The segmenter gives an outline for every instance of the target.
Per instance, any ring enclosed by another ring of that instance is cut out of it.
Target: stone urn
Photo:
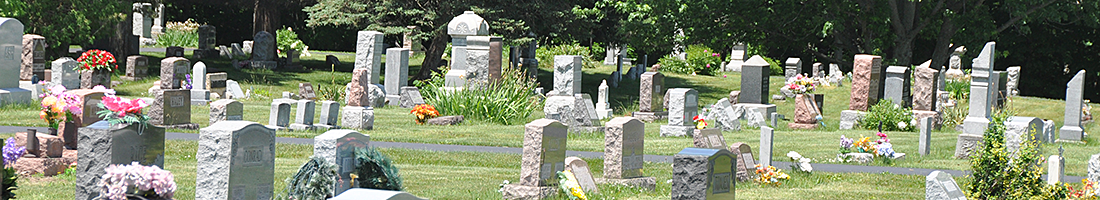
[[[817,122],[816,117],[819,115],[816,103],[811,95],[812,94],[796,94],[795,99],[795,105],[796,103],[795,111],[794,122],[789,123],[788,127],[792,129],[812,129],[816,128]]]
[[[111,85],[111,71],[103,69],[99,69],[95,70],[82,70],[80,80],[82,89],[91,89],[97,85],[102,85],[106,88],[110,89]]]

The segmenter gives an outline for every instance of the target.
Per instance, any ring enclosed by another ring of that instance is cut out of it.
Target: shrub
[[[704,46],[698,45],[690,45],[687,49],[685,59],[680,59],[672,55],[666,56],[660,59],[661,66],[661,70],[667,72],[686,74],[711,75],[717,75],[721,70],[721,55],[714,51]]]
[[[955,127],[963,122],[969,113],[967,100],[964,99],[956,101],[956,104],[952,107],[944,107],[943,112],[943,117],[944,119],[943,126],[951,128]]]
[[[536,50],[536,56],[539,61],[539,68],[554,68],[554,57],[558,55],[576,55],[582,57],[582,64],[584,68],[595,68],[598,64],[593,59],[593,55],[589,48],[585,47],[575,43],[573,44],[568,44],[548,46],[541,47]]]
[[[771,75],[785,75],[784,68],[784,67],[780,65],[777,61],[771,58],[763,56],[761,56],[769,65]]]
[[[338,166],[332,163],[328,163],[324,158],[316,156],[312,156],[310,160],[303,164],[299,170],[292,176],[285,179],[286,186],[285,193],[286,196],[280,195],[278,199],[313,200],[323,200],[335,196],[335,188]]]
[[[949,79],[945,83],[945,90],[949,92],[952,98],[956,100],[968,99],[970,91],[970,81],[966,80],[961,80],[957,81]]]
[[[281,29],[277,30],[276,38],[279,54],[284,55],[291,49],[296,49],[302,56],[309,57],[308,46],[298,39],[298,35],[289,27],[285,29]]]
[[[1042,177],[1042,158],[1038,151],[1038,145],[1036,141],[1024,141],[1014,159],[1006,150],[1004,142],[1004,136],[1005,127],[1003,123],[1011,114],[998,109],[991,116],[991,124],[984,134],[980,149],[975,149],[970,158],[970,163],[973,170],[971,181],[967,186],[968,198],[973,199],[1060,199],[1065,198],[1065,190],[1046,184]]]
[[[191,19],[184,22],[167,22],[164,32],[157,37],[157,45],[164,46],[196,47],[198,47],[198,42],[197,27],[200,26]]]
[[[478,119],[508,125],[518,122],[523,122],[536,110],[541,109],[541,102],[533,91],[537,84],[534,80],[525,76],[523,72],[512,68],[503,68],[501,81],[491,83],[483,89],[468,89],[456,91],[449,91],[443,90],[444,81],[443,74],[435,72],[430,80],[416,82],[427,104],[433,105],[442,115],[462,115],[470,119]]]
[[[915,125],[913,122],[912,114],[911,110],[897,105],[888,100],[880,100],[877,104],[873,105],[869,110],[868,114],[859,120],[860,127],[870,130],[876,129],[881,125],[883,131],[915,131]]]
[[[394,166],[389,158],[372,147],[356,149],[355,154],[357,163],[355,173],[359,177],[353,177],[354,183],[352,187],[378,189],[399,191],[403,190],[402,179],[398,172],[398,169]]]

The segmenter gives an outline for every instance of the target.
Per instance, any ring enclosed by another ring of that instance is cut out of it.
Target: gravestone
[[[182,89],[182,85],[186,80],[185,75],[189,74],[191,70],[190,61],[185,58],[179,57],[171,57],[163,59],[162,58],[160,72],[160,88],[165,90],[170,89]]]
[[[354,129],[372,129],[374,119],[373,108],[370,102],[369,92],[370,78],[370,69],[364,68],[353,69],[352,81],[349,82],[345,98],[347,105],[342,110],[342,127]]]
[[[763,104],[768,104],[769,85],[770,66],[763,58],[758,55],[752,57],[742,65],[741,90],[740,96],[738,99],[740,103]]]
[[[370,200],[426,200],[408,193],[400,191],[383,190],[379,189],[356,188],[352,188],[345,191],[334,197],[327,200],[362,200],[366,197]]]
[[[1021,66],[1012,66],[1007,68],[1006,73],[1007,71],[1007,82],[1005,83],[1007,94],[1007,96],[1019,96],[1018,84],[1019,84]]]
[[[469,70],[468,63],[467,41],[469,36],[485,36],[489,35],[489,27],[487,23],[483,18],[471,11],[465,11],[465,12],[449,21],[447,27],[447,32],[451,37],[451,61],[450,65],[451,69],[445,75],[445,89],[450,90],[458,90],[466,87],[467,76],[471,73],[466,71]],[[488,41],[486,38],[484,45],[485,58],[488,58]]]
[[[165,89],[156,94],[149,113],[151,123],[157,125],[161,125],[169,127],[174,127],[178,126],[192,129],[199,127],[195,124],[191,123],[191,104],[190,100],[191,91],[184,89]]]
[[[412,108],[416,106],[416,105],[425,104],[425,102],[420,93],[418,88],[414,86],[404,86],[400,88],[400,107],[405,108]]]
[[[299,98],[312,100],[317,98],[314,91],[313,87],[311,83],[299,83],[298,90],[299,88],[298,92]]]
[[[920,131],[918,140],[918,153],[923,156],[930,154],[931,142],[931,132],[933,128],[933,121],[932,117],[924,117],[920,119],[919,124]]]
[[[89,126],[78,129],[79,148],[77,154],[77,162],[82,164],[77,165],[75,182],[76,190],[75,199],[89,200],[100,195],[100,188],[98,184],[108,166],[114,164],[128,165],[134,162],[147,166],[153,165],[164,168],[165,140],[165,128],[151,125],[133,124],[123,124],[112,126],[106,121],[99,121]]]
[[[206,79],[205,77],[206,85],[206,89],[210,91],[211,94],[216,94],[222,98],[229,98],[226,95],[227,86],[228,74],[224,72],[220,72],[216,73],[210,73],[206,74]]]
[[[967,134],[963,133],[958,135],[957,144],[956,143],[955,155],[954,153],[956,159],[969,159],[972,153],[974,153],[981,148],[982,140],[982,135]]]
[[[191,105],[205,105],[209,102],[210,98],[210,91],[206,90],[207,86],[206,76],[207,68],[205,64],[201,61],[197,61],[192,70],[191,79],[192,88],[190,88],[191,96]]]
[[[209,124],[214,124],[220,121],[235,120],[243,120],[243,104],[238,101],[230,99],[222,99],[212,102],[210,105],[210,120]]]
[[[358,129],[369,130],[373,129],[374,117],[373,107],[346,106],[342,108],[341,121],[341,127],[354,129]]]
[[[490,44],[493,37],[487,36],[466,36],[466,55],[464,60],[459,60],[465,62],[466,72],[464,76],[467,88],[476,88],[481,89],[487,86],[491,76],[489,68],[490,60]],[[499,55],[498,57],[498,69],[499,67]]]
[[[246,58],[247,56],[244,51],[243,51],[240,43],[231,43],[230,47],[231,49],[232,54],[234,58],[234,59],[239,58]]]
[[[222,121],[200,130],[199,147],[196,155],[197,165],[197,172],[195,189],[196,193],[195,199],[272,199],[274,192],[274,174],[276,150],[274,130],[254,122],[244,121]]]
[[[763,166],[771,166],[772,151],[774,135],[774,129],[770,127],[761,126],[760,143],[760,164]]]
[[[731,51],[729,63],[724,67],[723,71],[729,71],[740,72],[744,63],[745,57],[746,45],[738,43],[734,45]]]
[[[730,148],[735,151],[730,151],[738,156],[736,167],[736,176],[739,181],[748,181],[752,179],[755,173],[755,169],[756,161],[752,153],[751,147],[744,143],[738,142],[731,145]]]
[[[409,49],[401,48],[392,48],[387,49],[386,64],[385,89],[387,93],[385,98],[389,101],[389,105],[399,106],[401,102],[400,99],[401,87],[407,86],[408,78]]]
[[[595,112],[596,112],[600,119],[606,119],[612,117],[613,111],[610,107],[610,105],[608,102],[608,91],[609,87],[607,86],[607,82],[605,79],[601,84],[598,89],[598,101],[595,106],[596,106]]]
[[[383,44],[383,33],[375,31],[359,31],[357,34],[356,51],[354,69],[367,69],[369,74],[368,84],[373,84],[378,83],[381,70],[381,55],[385,50]]]
[[[983,49],[977,58],[973,59],[973,66],[971,76],[969,115],[963,120],[963,133],[968,134],[975,135],[979,137],[984,134],[990,123],[990,115],[994,99],[995,97],[991,88],[993,81],[991,77],[993,73],[995,42],[988,42]]]
[[[279,101],[275,101],[271,103],[271,108],[269,116],[269,122],[268,127],[277,130],[286,128],[289,124],[289,119],[291,107],[290,103]]]
[[[1100,154],[1093,154],[1095,155],[1091,155],[1090,159],[1088,160],[1087,169],[1087,174],[1086,178],[1090,181],[1091,181],[1095,182],[1100,181]]]
[[[295,49],[289,49],[286,53],[284,70],[285,69],[296,70],[301,70],[302,68],[301,64],[300,63],[300,54],[302,53]],[[227,55],[230,52],[226,51]]]
[[[1070,141],[1082,141],[1084,134],[1083,128],[1081,124],[1083,120],[1082,115],[1083,99],[1085,79],[1085,70],[1080,70],[1067,84],[1063,125],[1060,129],[1059,140]]]
[[[882,60],[880,56],[861,54],[855,56],[852,74],[852,82],[851,97],[848,110],[861,111],[867,111],[870,105],[877,103],[877,92],[880,87],[875,85],[882,82],[876,81],[873,71],[878,68],[881,68]]]
[[[1051,120],[1044,120],[1043,123],[1044,123],[1043,132],[1041,138],[1044,142],[1049,143],[1055,143],[1057,139],[1056,131],[1055,127],[1056,125],[1055,121]]]
[[[789,79],[801,74],[803,69],[801,59],[796,57],[790,57],[784,62],[785,66],[785,72],[784,70],[785,80],[789,80]]]
[[[226,90],[227,98],[232,98],[236,99],[243,98],[247,98],[246,94],[244,92],[236,81],[232,80],[227,80],[225,81],[226,85]]]
[[[816,79],[817,78],[825,78],[825,72],[823,68],[825,66],[821,63],[813,63],[812,66],[811,70],[812,74],[812,77]]]
[[[827,77],[828,80],[830,84],[838,87],[842,87],[843,85],[844,73],[843,73],[838,65],[834,63],[830,63],[829,66],[829,73]]]
[[[139,55],[127,56],[125,76],[121,77],[124,81],[125,80],[131,81],[144,79],[147,74],[148,65],[148,61],[147,57]],[[60,72],[59,70],[55,72]]]
[[[729,149],[720,129],[710,128],[712,129],[696,129],[692,135],[693,139],[693,143],[695,148],[722,149]]]
[[[715,127],[720,128],[724,131],[739,131],[741,128],[741,120],[745,113],[745,108],[741,105],[729,105],[734,101],[723,98],[710,107],[711,111],[706,118],[712,120],[716,123]]]
[[[698,114],[698,93],[696,90],[688,88],[673,88],[668,90],[669,96],[669,106],[668,125],[662,125],[660,129],[661,136],[666,137],[678,137],[691,135],[695,128],[692,118]]]
[[[324,134],[314,137],[314,156],[323,158],[329,163],[337,165],[338,180],[335,185],[335,194],[340,194],[351,187],[352,178],[349,176],[355,171],[357,164],[355,153],[355,149],[369,148],[370,136],[362,134],[353,130],[343,129],[328,130]]]
[[[1048,174],[1047,175],[1047,183],[1050,185],[1055,185],[1065,180],[1065,175],[1064,166],[1065,162],[1061,155],[1051,155],[1047,161]]]
[[[596,186],[596,182],[588,166],[587,162],[577,157],[566,157],[564,161],[565,165],[565,169],[571,171],[582,189],[586,194],[593,194],[599,192]]]
[[[321,108],[319,120],[319,124],[315,124],[316,127],[331,129],[337,127],[337,122],[339,118],[340,110],[340,104],[335,101],[329,101],[321,101]]]
[[[165,50],[166,54],[166,58],[175,57],[184,57],[184,48],[177,46],[170,46],[165,48],[167,49]]]
[[[242,42],[242,49],[244,52],[248,54],[252,54],[253,52],[254,41],[248,40],[246,40]]]
[[[19,88],[19,72],[21,63],[20,54],[18,52],[22,50],[22,38],[24,29],[24,25],[18,20],[11,18],[0,18],[0,72],[5,72],[0,74],[0,106],[11,104],[24,103],[30,103],[32,99],[30,90]]]
[[[671,190],[671,199],[676,200],[725,199],[735,199],[734,183],[735,170],[737,155],[733,154],[725,149],[712,149],[686,148],[674,155],[673,162],[673,174]]]
[[[315,112],[315,103],[313,100],[303,99],[297,101],[297,111],[294,123],[289,126],[289,129],[294,130],[309,130],[313,128],[313,123]]]
[[[884,97],[883,99],[892,101],[894,105],[900,106],[904,108],[909,108],[912,101],[910,94],[910,81],[911,74],[909,67],[897,66],[891,66],[887,68],[886,78],[884,86]]]
[[[275,38],[269,33],[265,31],[260,31],[254,35],[254,45],[251,52],[252,58],[250,65],[252,68],[259,69],[277,69],[277,62],[275,61],[277,57]]]
[[[600,119],[596,111],[590,95],[586,94],[574,94],[574,100],[573,113],[572,115],[574,118],[570,124],[571,131],[598,132],[602,132],[602,127],[600,127]]]
[[[31,34],[22,35],[22,55],[21,53],[22,63],[20,73],[20,80],[27,81],[32,80],[33,75],[43,79],[45,78],[45,66],[46,62],[45,58],[46,38],[39,35]]]
[[[641,77],[639,93],[639,111],[633,113],[633,116],[645,122],[652,122],[662,118],[666,118],[668,114],[663,106],[664,102],[664,92],[665,88],[664,81],[664,75],[659,72],[646,72],[641,74]]]
[[[540,199],[556,192],[558,181],[556,172],[565,170],[564,160],[567,143],[567,127],[562,123],[549,119],[539,119],[525,125],[525,131],[523,152],[521,156],[521,171],[519,183],[506,185],[501,190],[505,199],[531,198]]]
[[[943,120],[937,108],[938,106],[936,96],[940,89],[936,83],[940,79],[938,70],[929,67],[930,61],[924,63],[916,68],[914,74],[912,102],[912,111],[917,119],[920,119],[926,117],[932,117],[933,126],[929,127],[935,129],[939,129]]]
[[[52,68],[51,73],[52,77],[51,82],[56,85],[60,85],[68,89],[80,89],[80,75],[75,69],[80,63],[71,58],[67,57],[62,57],[52,62]]]
[[[926,199],[947,200],[967,200],[966,196],[955,181],[950,174],[938,170],[930,173],[926,178]]]
[[[607,123],[605,134],[604,169],[603,179],[596,180],[598,182],[644,188],[648,190],[655,190],[656,180],[654,177],[645,177],[643,173],[644,155],[644,123],[633,117],[616,117]]]
[[[149,3],[133,3],[132,24],[132,33],[143,38],[153,38],[152,34],[153,18],[150,17],[157,14],[153,12],[153,4]]]
[[[555,56],[554,75],[554,89],[557,93],[557,95],[563,95],[570,96],[581,93],[582,70],[582,64],[583,60],[580,56],[564,55]]]
[[[198,49],[194,50],[192,55],[194,59],[207,59],[218,58],[220,52],[215,49],[216,45],[216,27],[211,25],[203,25],[198,27],[197,31],[198,37]]]
[[[1014,157],[1017,155],[1014,153],[1022,147],[1024,142],[1034,142],[1035,146],[1041,154],[1042,141],[1040,137],[1042,133],[1042,129],[1044,125],[1042,119],[1032,117],[1011,116],[1004,123],[1004,139],[1005,151],[1009,153]]]

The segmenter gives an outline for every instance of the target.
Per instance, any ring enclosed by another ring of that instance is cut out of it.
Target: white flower
[[[803,171],[807,172],[811,172],[813,169],[810,163],[808,162],[803,162],[801,163],[800,164],[800,169]]]
[[[799,159],[799,162],[803,163],[807,163],[811,162],[811,159],[807,158],[803,158]]]
[[[908,125],[904,122],[898,122],[897,127],[900,129],[904,130],[907,126]]]
[[[798,160],[802,158],[803,158],[800,154],[794,151],[790,151],[787,155],[789,157],[793,160]]]

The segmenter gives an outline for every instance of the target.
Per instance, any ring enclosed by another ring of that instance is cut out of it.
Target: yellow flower
[[[56,97],[52,96],[48,96],[42,99],[42,103],[43,107],[50,107],[54,106],[57,102],[58,99]]]

